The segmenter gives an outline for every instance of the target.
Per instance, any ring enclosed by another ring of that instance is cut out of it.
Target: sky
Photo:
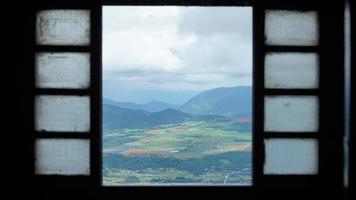
[[[182,104],[195,95],[205,90],[220,87],[230,87],[240,85],[252,85],[252,9],[248,7],[187,7],[165,6],[108,6],[103,8],[103,97],[118,101],[128,101],[138,103],[146,103],[154,100],[177,104]]]

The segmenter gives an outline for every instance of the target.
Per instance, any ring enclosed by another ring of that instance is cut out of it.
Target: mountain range
[[[251,117],[252,103],[252,88],[247,86],[237,86],[239,87],[221,88],[216,88],[202,92],[189,100],[187,102],[180,106],[158,101],[153,101],[146,104],[138,104],[130,102],[118,102],[107,99],[103,99],[103,130],[110,130],[128,128],[132,129],[151,128],[161,125],[168,124],[177,124],[186,121],[207,121],[211,120],[218,121],[222,121],[231,120],[236,117]]]
[[[124,108],[112,105],[104,104],[103,107],[103,127],[104,131],[109,130],[121,129],[126,128],[133,129],[152,128],[156,126],[168,124],[177,124],[186,121],[195,121],[220,120],[224,120],[225,117],[221,116],[211,115],[193,115],[185,113],[176,109],[169,108],[159,112],[149,112],[142,110],[136,110]]]
[[[252,111],[252,86],[237,86],[235,87],[225,87],[215,88],[210,90],[204,91],[193,97],[186,102],[181,106],[159,101],[152,101],[148,103],[144,104],[138,104],[130,102],[125,102],[113,101],[109,99],[103,98],[103,105],[113,105],[118,107],[136,110],[140,110],[150,112],[159,112],[168,109],[175,109],[187,113],[194,115],[218,115],[232,117],[251,117]]]
[[[136,110],[143,110],[149,112],[158,112],[169,108],[178,109],[179,107],[179,105],[170,104],[165,102],[159,101],[152,101],[145,104],[140,104],[129,102],[123,102],[115,101],[105,98],[103,100],[103,104],[110,105],[118,106],[118,107]]]

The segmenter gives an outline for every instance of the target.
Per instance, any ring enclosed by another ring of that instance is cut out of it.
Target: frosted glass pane
[[[44,131],[83,132],[89,131],[90,127],[90,102],[89,97],[73,96],[46,95],[45,95],[37,96],[35,100],[35,127],[37,131]]]
[[[265,87],[268,88],[317,88],[319,83],[318,56],[316,53],[268,53],[265,58]]]
[[[316,11],[310,11],[306,12],[296,11],[272,10],[266,10],[265,26],[266,44],[271,45],[303,45],[310,46],[317,45],[319,41],[318,22],[318,15]]]
[[[313,139],[265,139],[265,155],[264,174],[318,174],[318,144],[317,140]]]
[[[318,130],[318,115],[319,109],[318,98],[314,96],[269,96],[265,98],[265,114],[264,131],[274,131],[279,132],[283,131],[290,132],[312,132]]]
[[[89,53],[38,53],[36,56],[36,86],[40,88],[88,88],[90,81],[90,58]]]
[[[89,45],[90,41],[90,10],[44,10],[37,13],[36,28],[36,36],[37,44],[44,45]]]
[[[89,140],[81,139],[38,139],[36,142],[36,159],[35,166],[36,174],[41,174],[46,175],[50,174],[69,175],[89,175],[90,171]]]

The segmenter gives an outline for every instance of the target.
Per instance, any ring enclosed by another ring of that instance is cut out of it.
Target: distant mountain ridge
[[[150,112],[159,112],[169,108],[178,109],[179,106],[178,105],[170,104],[165,102],[159,101],[152,101],[145,104],[138,104],[130,102],[125,102],[115,101],[105,98],[103,98],[103,104],[118,106],[118,107],[136,110],[142,110]]]
[[[142,110],[136,110],[124,108],[119,107],[114,105],[104,104],[103,107],[103,130],[111,130],[129,128],[133,129],[142,128],[150,128],[161,125],[170,124],[175,124],[190,120],[203,120],[220,119],[224,119],[224,117],[211,115],[205,116],[196,116],[188,114],[178,110],[169,108],[159,112],[149,112]]]
[[[197,95],[186,102],[186,103],[179,107],[179,110],[188,113],[196,115],[220,115],[224,116],[251,117],[252,115],[252,86],[237,86],[235,87],[226,87],[216,88],[202,92]]]
[[[109,99],[103,98],[103,104],[112,105],[118,106],[118,107],[136,110],[143,110],[149,112],[158,112],[162,111],[166,109],[176,109],[181,111],[187,113],[194,115],[218,115],[230,117],[252,117],[252,86],[237,86],[235,87],[222,87],[204,91],[193,97],[181,106],[159,101],[152,101],[148,103],[144,104],[138,104],[130,102],[125,102],[113,101]]]

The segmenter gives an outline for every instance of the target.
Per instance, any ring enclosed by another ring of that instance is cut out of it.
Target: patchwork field
[[[148,129],[127,129],[107,131],[103,133],[103,185],[135,184],[227,184],[251,184],[251,121],[244,119],[230,119],[228,120],[194,121],[188,121],[177,124],[162,125]]]

